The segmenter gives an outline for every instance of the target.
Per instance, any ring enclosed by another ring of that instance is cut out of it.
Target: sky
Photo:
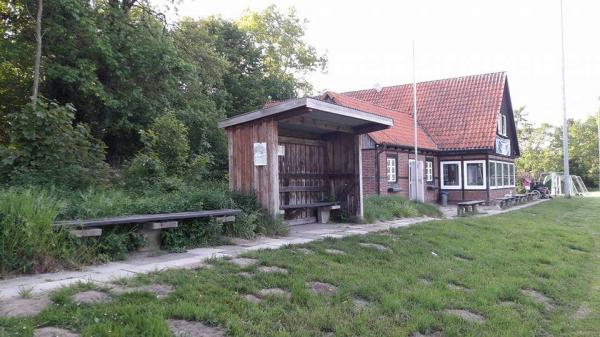
[[[236,19],[247,9],[259,11],[273,3],[283,10],[295,6],[299,16],[309,21],[306,27],[306,41],[316,47],[318,52],[326,54],[329,60],[327,74],[311,74],[308,78],[314,85],[316,93],[326,89],[338,92],[375,87],[376,83],[386,86],[412,82],[412,40],[416,47],[416,81],[423,81],[499,71],[507,71],[513,107],[525,106],[531,120],[536,123],[547,122],[558,125],[562,122],[563,103],[562,98],[560,24],[560,0],[453,0],[340,1],[336,0],[183,0],[177,13],[169,14],[172,21],[184,16],[199,18],[216,14],[228,19]],[[600,103],[600,46],[597,35],[600,30],[600,0],[565,0],[566,105],[568,118],[581,118],[597,113]]]

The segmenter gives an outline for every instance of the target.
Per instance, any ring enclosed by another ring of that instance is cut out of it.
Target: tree
[[[522,107],[514,111],[515,121],[517,125],[521,157],[516,160],[519,176],[530,176],[537,178],[542,172],[562,172],[562,127],[556,127],[547,123],[543,123],[536,127],[529,121],[527,112]],[[581,176],[587,186],[596,186],[598,179],[598,166],[597,123],[595,117],[591,116],[582,120],[569,120],[569,145],[571,174]]]
[[[39,87],[40,67],[41,60],[42,40],[42,22],[43,4],[43,0],[38,0],[38,5],[36,19],[36,28],[35,33],[36,45],[36,49],[34,63],[34,70],[33,83],[32,96],[31,98],[34,108],[37,104]]]
[[[304,41],[306,20],[299,19],[295,10],[291,8],[285,13],[280,12],[275,5],[271,5],[261,12],[254,12],[248,11],[236,22],[239,27],[250,34],[262,53],[265,70],[268,75],[266,83],[273,99],[283,99],[293,97],[300,94],[311,94],[313,87],[305,78],[308,73],[326,69],[327,59],[325,55],[319,55],[313,46]]]

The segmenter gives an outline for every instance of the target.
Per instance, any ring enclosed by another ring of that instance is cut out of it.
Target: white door
[[[409,199],[417,201],[424,202],[424,170],[422,161],[417,162],[416,173],[415,175],[415,160],[410,158],[409,163]]]

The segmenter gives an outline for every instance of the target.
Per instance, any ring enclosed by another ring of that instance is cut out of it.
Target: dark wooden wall
[[[255,121],[227,128],[229,167],[229,184],[230,190],[245,193],[255,193],[260,202],[271,214],[276,215],[279,211],[279,193],[277,152],[278,134],[277,122],[270,118],[265,118]],[[264,141],[267,145],[267,166],[255,166],[253,144]]]
[[[328,175],[328,183],[330,186],[330,192],[336,200],[340,202],[342,210],[345,210],[349,215],[362,217],[362,202],[360,179],[361,169],[360,158],[361,154],[360,147],[360,136],[349,134],[337,134],[326,141],[326,168]]]
[[[262,205],[273,215],[279,214],[279,205],[309,204],[324,201],[338,201],[343,211],[352,216],[362,217],[360,174],[361,170],[360,159],[360,136],[351,134],[339,133],[323,139],[313,139],[316,137],[279,137],[277,121],[267,118],[227,128],[229,163],[229,184],[232,191],[255,194]],[[258,142],[267,142],[268,165],[264,166],[254,166],[253,144]],[[316,209],[302,209],[286,212],[286,220],[316,217]],[[283,145],[285,149],[285,156],[277,156],[277,145]]]
[[[329,188],[327,185],[327,180],[325,162],[326,152],[325,142],[319,140],[290,137],[279,137],[279,145],[285,146],[285,155],[279,157],[280,197],[280,205],[310,204],[326,200],[329,194]],[[295,210],[292,214],[288,214],[287,218],[303,218],[316,217],[316,209]]]

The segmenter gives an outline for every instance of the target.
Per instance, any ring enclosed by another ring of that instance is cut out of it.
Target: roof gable
[[[506,82],[506,76],[504,72],[494,73],[417,83],[417,95],[418,121],[440,150],[483,149],[491,149],[495,147],[496,126],[497,116],[500,111]],[[362,90],[343,93],[343,95],[378,106],[397,111],[397,115],[408,115],[412,121],[412,84],[406,84],[397,86],[385,87],[379,92],[374,89]],[[402,134],[401,128],[406,125],[397,120],[391,130],[384,130],[389,134]],[[374,138],[376,133],[370,133]]]

